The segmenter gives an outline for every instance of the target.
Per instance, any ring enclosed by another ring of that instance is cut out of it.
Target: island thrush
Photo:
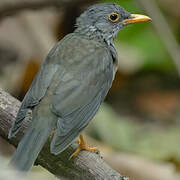
[[[118,65],[118,61],[117,52],[113,42],[114,39],[118,33],[125,25],[138,22],[149,21],[149,17],[142,15],[131,14],[118,5],[111,3],[95,4],[89,8],[77,18],[76,28],[74,32],[66,36],[51,49],[30,87],[23,100],[15,121],[9,133],[9,138],[13,137],[19,130],[22,124],[23,120],[26,116],[29,109],[32,109],[32,123],[28,128],[23,138],[20,142],[10,162],[17,170],[23,171],[27,171],[31,168],[44,144],[54,129],[55,133],[51,142],[50,150],[54,155],[58,154],[67,148],[80,134],[89,123],[98,110],[112,84]],[[84,139],[80,135],[79,148],[74,155],[81,149],[94,150],[85,146]]]

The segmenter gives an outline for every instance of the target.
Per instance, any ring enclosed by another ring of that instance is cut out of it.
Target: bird
[[[91,6],[86,10],[77,18],[74,32],[67,35],[61,40],[55,44],[53,48],[49,52],[36,76],[33,81],[23,100],[17,115],[16,119],[13,123],[8,136],[10,138],[14,137],[18,132],[29,110],[32,110],[32,121],[24,135],[11,159],[9,164],[19,171],[28,172],[31,168],[46,141],[53,131],[54,131],[50,146],[50,152],[56,155],[65,150],[74,140],[80,136],[78,149],[72,155],[77,156],[78,152],[82,149],[93,151],[97,148],[91,148],[87,146],[81,133],[86,128],[97,112],[112,85],[118,66],[118,58],[117,51],[114,44],[114,39],[123,27],[129,24],[152,20],[148,16],[136,14],[131,14],[118,4],[112,3],[100,3]]]

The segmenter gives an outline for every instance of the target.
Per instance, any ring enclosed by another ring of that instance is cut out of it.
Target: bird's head
[[[90,37],[94,38],[99,37],[97,38],[102,38],[108,41],[110,41],[114,39],[114,38],[118,33],[121,29],[123,27],[128,24],[130,24],[138,22],[142,22],[152,20],[148,16],[133,14],[130,13],[120,6],[116,4],[110,3],[103,3],[101,4],[97,4],[90,7],[83,13],[81,14],[79,18],[77,18],[77,24],[76,22],[77,30],[78,32],[83,33]]]

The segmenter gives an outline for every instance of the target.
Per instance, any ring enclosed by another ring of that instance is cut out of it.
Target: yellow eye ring
[[[118,21],[119,19],[119,14],[114,12],[110,14],[108,18],[110,21],[114,23]]]

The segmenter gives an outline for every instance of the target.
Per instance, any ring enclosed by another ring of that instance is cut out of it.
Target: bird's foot
[[[83,150],[84,150],[92,152],[98,151],[99,150],[95,147],[88,147],[86,144],[82,135],[80,135],[79,138],[80,139],[76,142],[78,143],[78,147],[75,152],[71,155],[69,159],[73,158],[71,157],[76,157],[82,149]]]

